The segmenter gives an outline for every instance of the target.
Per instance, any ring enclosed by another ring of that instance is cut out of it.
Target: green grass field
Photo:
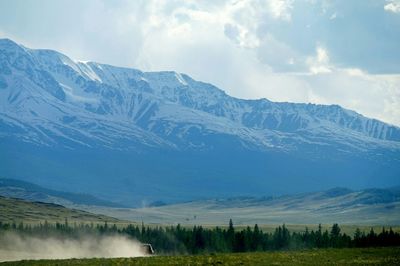
[[[400,248],[373,248],[357,249],[329,249],[298,251],[292,251],[249,253],[219,254],[190,256],[161,256],[134,258],[96,259],[80,259],[58,260],[44,260],[30,261],[8,262],[0,263],[0,265],[32,265],[38,266],[55,265],[59,266],[68,265],[400,265]]]

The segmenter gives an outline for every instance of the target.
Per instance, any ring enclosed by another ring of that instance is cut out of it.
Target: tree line
[[[263,232],[256,223],[253,227],[247,227],[239,230],[235,228],[231,219],[227,228],[216,227],[212,228],[206,228],[202,226],[184,227],[180,225],[163,227],[140,226],[131,224],[123,227],[118,227],[114,224],[69,224],[67,220],[63,223],[57,223],[53,224],[46,222],[34,225],[19,223],[0,223],[0,236],[6,232],[14,232],[26,237],[33,236],[37,237],[72,238],[81,238],[87,235],[124,235],[144,243],[150,243],[158,254],[191,254],[208,253],[269,251],[276,250],[289,250],[313,248],[377,247],[384,246],[400,246],[400,234],[390,229],[382,228],[381,232],[377,233],[372,229],[368,232],[363,232],[357,228],[353,236],[342,233],[338,224],[334,224],[329,230],[322,230],[321,224],[316,231],[307,228],[302,232],[290,232],[285,225],[278,226],[273,233]]]

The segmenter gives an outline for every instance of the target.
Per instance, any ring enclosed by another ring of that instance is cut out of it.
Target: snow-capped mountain
[[[206,192],[211,195],[226,192],[219,184],[215,186],[208,182],[234,181],[235,189],[228,192],[249,193],[262,191],[258,185],[280,184],[277,180],[304,182],[311,179],[320,187],[331,183],[342,182],[353,176],[349,183],[358,186],[374,183],[381,185],[389,182],[394,185],[399,183],[400,169],[400,128],[364,116],[336,105],[297,104],[272,102],[265,99],[255,100],[245,100],[232,97],[211,84],[197,81],[184,74],[173,72],[147,72],[92,62],[75,61],[57,51],[29,49],[8,39],[1,39],[0,47],[0,143],[5,153],[1,174],[19,178],[50,182],[54,187],[67,184],[72,188],[78,183],[83,185],[96,176],[98,183],[106,184],[116,167],[115,178],[132,185],[141,193],[135,198],[157,198],[151,191],[162,191],[160,198],[179,198],[171,188],[181,190],[183,195],[192,194],[185,189],[195,182],[203,183],[199,192],[194,193],[196,197]],[[248,190],[240,188],[249,177],[257,185]],[[105,171],[92,171],[101,162],[107,162]],[[266,191],[286,192],[280,187],[266,187]],[[101,184],[99,194],[109,193]],[[82,159],[91,163],[82,166]],[[122,189],[115,188],[114,194]],[[23,170],[17,168],[24,164]],[[65,174],[64,163],[68,170]]]

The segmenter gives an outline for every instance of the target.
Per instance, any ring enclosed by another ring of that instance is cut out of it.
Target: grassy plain
[[[277,225],[284,223],[301,225],[312,224],[330,224],[337,223],[341,225],[400,225],[400,201],[390,201],[390,195],[368,192],[357,192],[335,197],[327,196],[322,192],[284,196],[276,198],[252,198],[216,199],[202,200],[155,207],[137,208],[112,208],[91,206],[83,209],[94,213],[98,213],[124,220],[135,221],[142,221],[146,224],[163,224],[200,225],[218,226],[228,224],[229,218],[233,220],[235,225],[252,225],[256,224]]]
[[[119,258],[105,259],[101,258],[89,259],[46,260],[29,261],[9,262],[0,263],[0,265],[9,265],[46,266],[55,265],[59,266],[76,265],[86,266],[105,265],[182,265],[284,265],[400,265],[400,248],[372,248],[358,249],[355,248],[351,249],[323,249],[317,250],[295,251],[266,252],[248,253],[217,254],[189,256],[159,256],[131,258]]]

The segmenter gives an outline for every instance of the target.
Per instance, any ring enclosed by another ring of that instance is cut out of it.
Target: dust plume
[[[119,257],[137,257],[146,255],[142,249],[139,242],[123,236],[86,236],[78,238],[43,238],[32,236],[24,236],[14,233],[5,233],[0,236],[0,261],[11,261],[29,259],[56,259],[79,258],[85,258],[102,257],[106,258]]]

